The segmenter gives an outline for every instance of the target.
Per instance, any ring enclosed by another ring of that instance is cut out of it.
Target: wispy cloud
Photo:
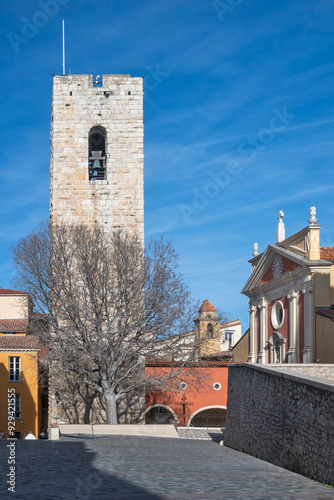
[[[120,2],[82,0],[64,5],[62,12],[66,19],[67,39],[66,56],[73,73],[130,73],[135,76],[144,76],[148,68],[156,65],[169,74],[156,89],[145,92],[145,223],[147,238],[164,233],[174,237],[182,256],[182,267],[195,296],[210,295],[211,300],[238,316],[247,303],[238,295],[249,271],[247,261],[256,232],[265,244],[271,238],[277,207],[286,209],[296,228],[303,224],[308,204],[318,204],[322,227],[331,227],[333,215],[331,194],[334,184],[333,156],[334,76],[332,25],[334,21],[334,12],[330,2],[270,2],[263,0],[244,2],[233,11],[226,22],[221,22],[210,1],[187,0]],[[57,16],[30,41],[24,54],[9,54],[6,33],[20,24],[23,15],[32,17],[38,6],[20,0],[2,5],[0,97],[2,106],[0,189],[0,242],[0,283],[10,275],[9,247],[14,241],[49,213],[49,121],[51,106],[51,73],[61,73],[61,23]],[[220,172],[229,160],[237,158],[242,170],[187,226],[179,211],[179,203],[191,204],[195,189],[202,191],[211,178],[209,174]],[[296,117],[265,149],[259,149],[254,162],[238,155],[237,149],[241,140],[256,137],[261,129],[268,126],[273,108],[285,106]]]

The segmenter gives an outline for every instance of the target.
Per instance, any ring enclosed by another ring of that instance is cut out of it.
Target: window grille
[[[9,381],[14,382],[19,382],[20,380],[20,357],[9,357]]]
[[[21,419],[21,394],[15,394],[15,419]]]

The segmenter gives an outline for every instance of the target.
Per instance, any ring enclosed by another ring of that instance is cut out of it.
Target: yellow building
[[[40,431],[41,423],[41,408],[38,379],[38,359],[40,348],[37,337],[33,335],[27,335],[29,316],[32,310],[29,296],[25,293],[12,290],[0,289],[0,432],[4,433],[5,437],[24,437],[31,431],[37,437]],[[8,433],[13,428],[14,435]],[[9,421],[15,425],[10,426]]]

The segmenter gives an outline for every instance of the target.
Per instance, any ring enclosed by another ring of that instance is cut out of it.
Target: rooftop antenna
[[[62,19],[62,30],[63,48],[63,75],[65,75],[65,28],[64,19]]]

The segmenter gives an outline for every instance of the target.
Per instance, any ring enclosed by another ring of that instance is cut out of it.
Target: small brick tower
[[[90,225],[98,224],[109,230],[120,228],[132,233],[136,231],[143,239],[144,231],[143,167],[143,83],[141,78],[124,75],[103,75],[102,80],[93,82],[93,75],[65,75],[54,76],[53,84],[52,120],[51,124],[50,205],[51,223],[61,222],[70,224],[83,223]]]

